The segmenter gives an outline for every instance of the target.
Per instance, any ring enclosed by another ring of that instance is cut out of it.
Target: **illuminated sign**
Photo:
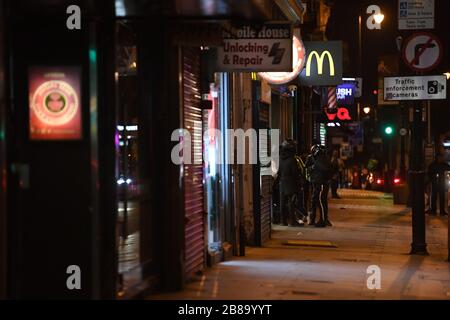
[[[338,100],[342,100],[349,96],[353,96],[353,89],[351,88],[343,88],[337,87],[336,91],[337,97]]]
[[[342,83],[342,41],[328,41],[324,42],[314,41],[310,42],[305,42],[306,57],[306,64],[305,69],[300,76],[301,84],[307,86],[335,86]]]
[[[326,109],[325,108],[325,112],[329,121],[339,120],[344,121],[352,120],[348,109],[344,107],[339,107],[337,111],[337,113],[328,113]]]
[[[249,72],[253,71],[258,72],[287,71],[291,71],[292,51],[292,25],[288,23],[266,23],[266,24],[254,26],[246,25],[235,28],[224,29],[222,33],[223,39],[223,45],[217,49],[217,66],[219,71],[238,71]]]
[[[320,137],[320,144],[324,146],[326,146],[326,137],[327,131],[324,123],[320,123],[319,135]]]
[[[323,67],[324,59],[325,55],[328,59],[329,65],[329,72],[330,76],[334,76],[335,74],[334,61],[332,56],[329,51],[326,51],[322,52],[320,56],[319,55],[316,51],[312,51],[309,55],[307,60],[306,67],[306,76],[309,77],[311,76],[311,62],[313,57],[315,57],[318,66],[318,70],[317,74],[322,76],[323,72]]]
[[[31,140],[74,140],[81,139],[81,105],[80,84],[81,72],[79,67],[30,67],[29,72],[29,132]]]
[[[356,86],[352,83],[345,83],[336,87],[336,95],[338,103],[345,105],[350,105],[354,103],[355,87]]]
[[[302,69],[304,65],[305,59],[305,48],[300,38],[298,28],[294,32],[293,41],[292,64],[292,72],[262,72],[258,74],[268,82],[272,84],[282,84],[287,83],[291,81],[298,76]]]

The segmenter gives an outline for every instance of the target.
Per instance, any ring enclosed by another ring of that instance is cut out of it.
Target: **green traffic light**
[[[391,135],[393,132],[393,128],[391,126],[387,126],[384,131],[386,131],[384,132],[388,135]]]

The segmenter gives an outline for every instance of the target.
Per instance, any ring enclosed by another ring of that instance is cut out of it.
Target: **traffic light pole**
[[[412,237],[411,250],[410,254],[423,255],[428,255],[425,234],[425,224],[424,181],[425,176],[424,159],[423,130],[422,112],[422,107],[418,102],[412,106],[413,110],[413,122],[411,144],[411,149],[409,175],[409,185],[412,201]]]

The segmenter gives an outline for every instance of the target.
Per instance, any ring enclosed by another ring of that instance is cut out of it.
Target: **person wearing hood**
[[[280,160],[277,178],[279,182],[280,196],[281,221],[283,225],[296,226],[303,226],[303,221],[297,215],[295,207],[296,196],[299,191],[300,177],[300,171],[297,164],[297,160],[295,158],[295,142],[292,140],[287,140],[282,143],[280,153]]]
[[[310,174],[310,179],[312,186],[312,196],[311,213],[308,225],[313,225],[316,227],[321,227],[332,226],[328,218],[328,202],[327,200],[329,188],[329,181],[332,177],[332,165],[330,160],[328,157],[325,146],[315,145],[311,149],[311,154],[309,155],[305,164]],[[318,223],[315,222],[317,208],[319,208],[320,216]]]

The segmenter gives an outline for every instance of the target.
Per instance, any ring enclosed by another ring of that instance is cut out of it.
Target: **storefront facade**
[[[10,298],[131,298],[150,291],[176,290],[208,265],[238,253],[242,237],[241,221],[235,208],[236,194],[233,184],[236,166],[214,164],[213,154],[218,151],[214,140],[207,145],[202,135],[192,134],[192,156],[208,159],[208,163],[175,165],[170,156],[177,142],[170,139],[174,131],[184,128],[202,132],[208,128],[228,129],[234,126],[233,111],[243,104],[233,105],[237,88],[232,74],[211,72],[203,67],[203,49],[219,41],[201,33],[190,32],[190,39],[180,38],[180,28],[201,30],[206,24],[220,26],[219,22],[210,23],[201,21],[206,12],[191,12],[189,7],[178,8],[183,14],[201,17],[197,27],[192,27],[192,21],[172,20],[168,17],[177,4],[162,2],[152,7],[138,7],[134,1],[109,1],[94,5],[91,1],[57,2],[43,0],[30,3],[26,1],[5,1],[8,16],[3,16],[0,36],[2,53],[0,94],[6,94],[0,107],[0,141],[2,174],[0,216],[2,262],[0,267],[1,295]],[[72,87],[59,94],[49,94],[42,104],[58,109],[71,99],[73,126],[56,134],[47,122],[35,124],[35,91],[42,84],[50,86],[62,81],[51,77],[70,77]],[[74,3],[82,8],[81,30],[71,30],[66,27],[66,8]],[[241,12],[225,12],[234,19],[262,18],[261,12],[248,1]],[[69,289],[67,282],[75,265],[81,272],[81,288]],[[205,94],[211,94],[216,108],[205,107]],[[205,83],[213,86],[214,91],[205,90]],[[35,27],[29,30],[29,20]]]

